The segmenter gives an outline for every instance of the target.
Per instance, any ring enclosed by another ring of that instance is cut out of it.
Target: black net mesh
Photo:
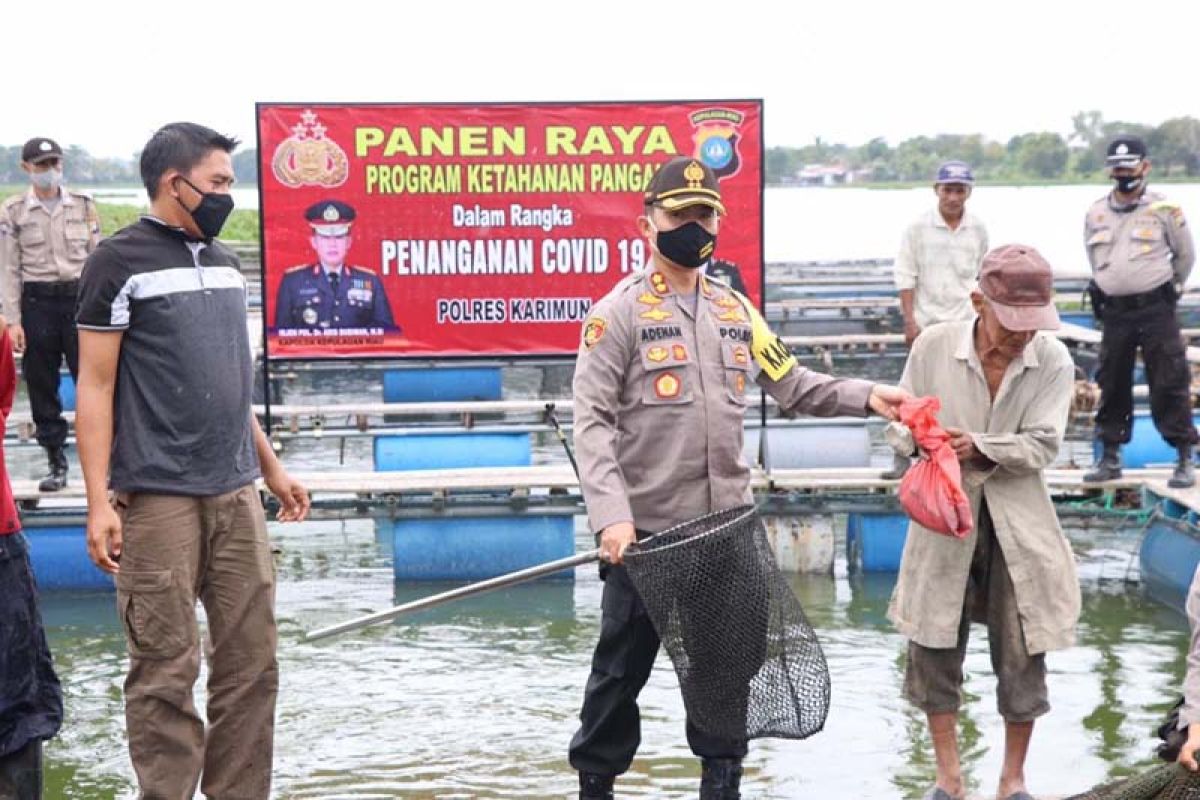
[[[805,738],[822,729],[829,708],[830,680],[824,655],[800,604],[777,565],[753,505],[711,513],[641,541],[626,551],[625,566],[676,669],[689,718],[699,729],[715,736],[737,740],[762,737]]]
[[[1153,767],[1137,775],[1111,783],[1096,787],[1082,794],[1072,796],[1069,800],[1193,800],[1200,797],[1200,774],[1190,772],[1177,764],[1171,763]]]

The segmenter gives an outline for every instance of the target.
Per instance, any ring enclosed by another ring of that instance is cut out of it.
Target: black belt
[[[1167,282],[1149,291],[1137,294],[1117,296],[1105,295],[1104,302],[1107,307],[1122,311],[1137,310],[1165,302],[1173,304],[1177,298],[1175,289],[1172,283]]]
[[[31,281],[23,283],[23,294],[34,297],[76,297],[78,293],[79,280],[54,282],[46,281]]]

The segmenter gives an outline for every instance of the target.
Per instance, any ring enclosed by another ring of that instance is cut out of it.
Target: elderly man
[[[990,251],[983,260],[978,287],[970,296],[977,318],[930,327],[915,341],[900,386],[918,396],[933,395],[942,400],[941,420],[963,469],[963,487],[970,499],[975,528],[962,540],[911,524],[888,617],[910,639],[905,678],[905,696],[927,715],[936,756],[937,780],[926,800],[955,800],[965,795],[956,742],[956,715],[961,703],[962,668],[971,620],[986,623],[993,667],[998,677],[998,707],[1006,723],[1005,755],[997,796],[1003,800],[1031,800],[1024,783],[1024,763],[1035,719],[1048,711],[1044,652],[1072,645],[1081,602],[1072,553],[1058,523],[1042,470],[1056,458],[1067,422],[1074,368],[1065,346],[1055,338],[1037,331],[1058,328],[1050,266],[1031,246],[1009,245]],[[899,453],[913,453],[911,432],[892,424],[887,436]]]

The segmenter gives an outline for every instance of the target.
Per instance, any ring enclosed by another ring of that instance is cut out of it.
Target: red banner
[[[644,187],[656,168],[674,154],[694,155],[716,171],[728,213],[721,226],[715,258],[733,264],[754,303],[762,304],[762,146],[760,101],[487,105],[372,105],[258,104],[264,300],[270,358],[547,355],[574,353],[589,307],[623,277],[646,266],[651,250],[636,228]],[[730,275],[727,264],[715,264],[715,271]]]

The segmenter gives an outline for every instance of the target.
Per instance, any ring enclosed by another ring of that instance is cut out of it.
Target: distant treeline
[[[971,164],[978,179],[995,182],[1027,182],[1094,179],[1103,176],[1106,143],[1117,133],[1135,133],[1145,138],[1158,176],[1200,177],[1200,119],[1188,116],[1169,119],[1158,125],[1103,120],[1100,111],[1086,111],[1072,116],[1072,133],[1065,138],[1057,132],[1030,132],[1011,137],[1006,143],[990,140],[979,134],[943,134],[913,137],[893,147],[881,136],[856,146],[820,141],[801,147],[768,147],[765,159],[766,180],[773,184],[795,182],[804,167],[836,165],[843,173],[841,180],[872,183],[929,181],[941,161],[958,158]],[[71,184],[140,183],[137,152],[128,159],[94,157],[79,145],[69,145],[66,152],[65,175]],[[0,148],[0,184],[23,184],[27,179],[19,167],[20,144]],[[235,152],[233,162],[238,181],[246,186],[257,183],[257,150],[250,148]]]
[[[141,180],[138,168],[140,153],[135,153],[129,158],[105,158],[93,156],[80,145],[66,145],[60,142],[65,147],[65,178],[71,185],[98,184],[140,184]],[[0,147],[0,184],[16,185],[27,183],[27,177],[20,167],[21,144]],[[252,186],[257,183],[257,151],[253,149],[235,151],[233,158],[233,164],[238,182]]]
[[[906,182],[931,180],[940,161],[959,159],[970,163],[977,179],[999,182],[1090,179],[1103,175],[1106,144],[1117,133],[1133,133],[1145,138],[1157,175],[1200,177],[1200,120],[1193,117],[1172,118],[1156,126],[1118,121],[1105,121],[1099,111],[1086,111],[1072,116],[1072,133],[1066,138],[1055,132],[1032,132],[1014,136],[1005,143],[989,140],[981,134],[920,136],[904,140],[893,148],[882,136],[856,146],[818,141],[803,147],[767,147],[765,168],[767,183],[792,183],[806,166],[845,166],[855,182]]]

